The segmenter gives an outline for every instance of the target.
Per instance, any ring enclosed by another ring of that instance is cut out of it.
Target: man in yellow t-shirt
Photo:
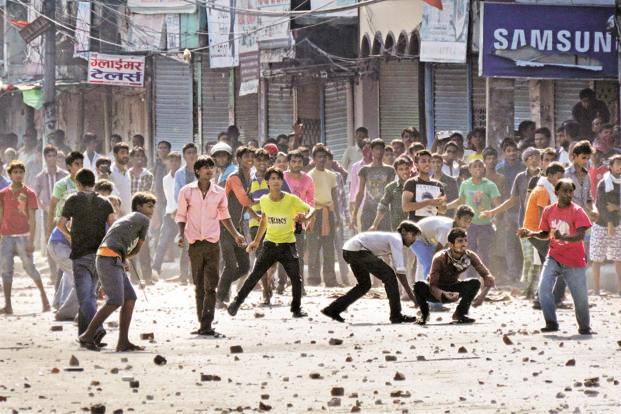
[[[284,181],[284,174],[279,168],[271,167],[265,172],[265,179],[268,183],[269,193],[261,197],[259,202],[262,214],[259,229],[252,243],[248,245],[247,252],[254,251],[258,248],[260,242],[264,238],[261,250],[254,264],[254,268],[235,298],[228,307],[228,313],[233,317],[245,299],[268,269],[277,262],[281,263],[291,281],[292,293],[291,312],[295,318],[308,316],[301,308],[302,288],[299,265],[299,260],[295,244],[295,223],[308,221],[316,211],[297,196],[281,191]]]

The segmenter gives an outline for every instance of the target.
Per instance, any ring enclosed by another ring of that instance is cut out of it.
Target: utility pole
[[[44,57],[43,98],[44,98],[44,126],[43,143],[47,145],[47,138],[49,134],[56,130],[57,122],[56,99],[56,39],[56,27],[53,21],[55,21],[56,0],[44,0],[43,5],[43,13],[48,19],[50,23],[50,27],[45,33],[44,44],[45,48]]]

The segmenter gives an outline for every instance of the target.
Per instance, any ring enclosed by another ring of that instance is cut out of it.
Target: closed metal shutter
[[[433,85],[434,91],[434,129],[436,133],[439,131],[451,131],[455,130],[467,132],[469,126],[468,113],[468,105],[467,76],[467,70],[465,65],[457,65],[439,64],[434,67]]]
[[[554,95],[555,103],[555,127],[558,128],[564,121],[572,119],[572,108],[579,100],[579,94],[582,89],[590,87],[590,82],[585,80],[557,80],[555,83]]]
[[[165,139],[172,144],[172,149],[180,151],[185,143],[193,142],[193,111],[192,74],[190,65],[182,63],[172,59],[158,56],[155,60],[154,98],[155,104],[155,143]]]
[[[478,76],[478,61],[474,58],[472,61],[471,80],[472,88],[472,128],[482,127],[486,127],[486,78]]]
[[[380,66],[380,136],[387,142],[399,138],[402,130],[407,127],[413,126],[420,131],[419,101],[418,66],[418,60],[414,61],[390,62],[382,62]]]
[[[335,160],[341,160],[344,153],[348,145],[348,128],[347,105],[347,97],[348,91],[346,83],[329,82],[325,85],[324,94],[325,130],[326,144],[332,151]]]
[[[514,84],[514,128],[517,132],[520,123],[524,121],[531,120],[529,89],[529,83],[527,79],[515,79]]]
[[[287,134],[291,132],[293,121],[293,96],[292,89],[283,83],[272,82],[270,81],[268,85],[268,138],[275,138],[280,134]]]
[[[258,93],[241,96],[239,96],[239,91],[241,83],[241,76],[239,76],[239,69],[236,69],[235,74],[236,78],[235,119],[235,125],[240,129],[240,141],[245,143],[250,139],[258,139]]]
[[[219,133],[226,130],[229,124],[229,69],[209,69],[206,63],[203,67],[202,86],[202,137],[204,143],[211,142],[215,142]]]

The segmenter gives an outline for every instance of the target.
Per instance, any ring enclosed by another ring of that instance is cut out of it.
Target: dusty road
[[[173,413],[250,411],[293,412],[481,412],[577,412],[620,413],[621,409],[621,300],[619,296],[591,298],[593,327],[598,334],[591,338],[579,337],[572,309],[560,311],[561,332],[556,336],[537,333],[543,322],[540,313],[531,309],[529,303],[506,293],[506,301],[489,303],[470,312],[478,320],[473,326],[448,325],[451,313],[433,313],[429,326],[387,324],[388,305],[381,290],[357,303],[344,315],[348,323],[340,324],[327,319],[318,312],[330,299],[312,289],[302,303],[311,316],[305,320],[290,320],[287,305],[290,296],[276,297],[278,304],[270,309],[253,306],[260,300],[260,292],[254,292],[234,320],[220,310],[215,328],[227,335],[227,339],[200,339],[189,334],[195,325],[192,287],[161,283],[147,289],[148,304],[140,291],[131,338],[147,348],[147,352],[118,354],[107,350],[97,353],[80,349],[74,341],[77,328],[71,323],[54,323],[51,314],[35,313],[41,308],[30,280],[20,276],[15,282],[14,309],[17,315],[0,317],[0,412],[88,413],[97,403],[105,406],[107,413]],[[107,326],[109,347],[114,345],[117,334],[115,326]],[[73,354],[83,371],[67,371]],[[154,333],[154,341],[140,340],[140,333]],[[168,363],[156,366],[154,356],[162,355]],[[231,346],[241,346],[243,353],[231,353]],[[416,311],[407,303],[404,311],[412,315]]]

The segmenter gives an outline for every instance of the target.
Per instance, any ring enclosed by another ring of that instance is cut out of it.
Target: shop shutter
[[[284,83],[272,82],[271,80],[268,85],[268,138],[275,138],[280,134],[287,134],[291,132],[293,123],[293,96],[292,89]]]
[[[557,80],[555,83],[554,95],[555,105],[555,127],[558,128],[564,121],[572,119],[572,108],[579,100],[579,94],[582,89],[590,87],[590,82],[585,80]]]
[[[240,131],[240,141],[245,143],[250,139],[258,139],[258,93],[241,96],[239,96],[239,92],[241,81],[241,76],[239,76],[239,70],[236,68],[236,80],[235,117],[235,123]]]
[[[402,130],[412,125],[420,131],[419,100],[418,60],[414,61],[388,62],[382,62],[380,66],[380,136],[387,142],[399,138]]]
[[[229,69],[210,69],[206,63],[203,67],[202,86],[202,137],[203,143],[211,142],[215,142],[219,133],[226,130],[229,125]]]
[[[434,132],[458,130],[467,133],[469,126],[467,104],[469,106],[467,88],[467,71],[465,65],[459,65],[439,64],[434,67],[433,85],[434,93]]]
[[[348,128],[347,105],[347,97],[348,91],[346,83],[329,82],[325,85],[324,94],[325,130],[326,144],[332,151],[335,160],[341,160],[344,153],[348,145]]]
[[[520,123],[524,121],[531,120],[529,89],[529,83],[527,79],[515,79],[514,84],[514,128],[517,132]]]
[[[169,58],[157,56],[155,60],[154,96],[155,106],[154,120],[155,124],[155,143],[165,139],[172,144],[173,150],[181,150],[184,144],[193,141],[193,116],[192,73],[190,65]]]
[[[472,128],[482,127],[486,127],[486,78],[478,76],[478,61],[473,58],[472,63],[471,77],[472,91]]]

